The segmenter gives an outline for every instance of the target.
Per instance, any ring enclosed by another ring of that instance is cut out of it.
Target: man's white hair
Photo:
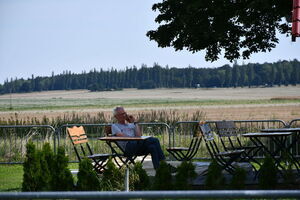
[[[118,106],[114,108],[113,111],[113,116],[116,116],[118,112],[120,109],[125,109],[121,106]]]

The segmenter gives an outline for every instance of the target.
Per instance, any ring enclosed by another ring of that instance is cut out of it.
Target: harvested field
[[[207,120],[221,120],[225,119],[238,120],[263,119],[280,119],[285,121],[289,121],[296,118],[300,118],[300,86],[288,87],[250,88],[222,88],[200,89],[162,89],[146,90],[126,89],[122,91],[102,92],[90,92],[86,90],[60,91],[39,92],[22,94],[0,95],[0,114],[1,118],[11,118],[18,114],[18,118],[29,118],[33,117],[40,118],[44,116],[51,118],[68,114],[82,114],[97,115],[100,111],[111,115],[111,111],[114,106],[124,104],[128,111],[132,113],[141,112],[148,112],[154,110],[177,110],[183,113],[190,114],[200,110],[204,113]],[[13,110],[4,110],[9,106],[12,101]],[[53,107],[49,106],[53,104]]]

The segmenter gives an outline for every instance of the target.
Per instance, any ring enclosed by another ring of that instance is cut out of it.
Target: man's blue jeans
[[[146,155],[150,153],[152,158],[152,162],[155,170],[156,169],[159,167],[159,163],[161,160],[165,160],[165,157],[161,148],[161,146],[159,140],[156,138],[151,137],[149,138],[148,138],[143,141],[131,141],[126,144],[125,152],[125,156],[131,157],[133,156],[137,156]]]

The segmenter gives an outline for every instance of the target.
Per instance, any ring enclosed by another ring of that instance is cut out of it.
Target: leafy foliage
[[[87,158],[85,158],[81,160],[79,164],[79,171],[77,175],[78,179],[76,187],[76,190],[83,191],[96,191],[100,190],[100,182],[91,162],[91,160]]]
[[[187,190],[191,189],[191,185],[190,185],[189,181],[197,176],[196,172],[195,171],[195,167],[192,163],[192,162],[183,161],[177,168],[177,172],[175,178],[175,189],[180,190]]]
[[[225,178],[222,173],[222,167],[218,164],[216,160],[213,159],[208,168],[208,170],[205,181],[205,186],[206,184],[207,189],[222,189],[224,186],[225,182]]]
[[[276,187],[277,183],[277,169],[275,165],[274,161],[270,156],[266,156],[262,165],[259,171],[258,182],[259,180],[259,187],[262,189],[273,189]]]
[[[243,57],[244,59],[249,58],[252,53],[269,51],[276,46],[278,39],[276,36],[276,30],[283,34],[291,32],[288,23],[282,18],[291,15],[292,1],[272,0],[217,0],[213,1],[209,0],[193,0],[189,1],[165,0],[160,3],[153,4],[152,10],[160,12],[155,21],[160,24],[157,30],[152,30],[147,32],[147,36],[152,40],[157,42],[159,47],[173,47],[178,50],[186,49],[194,53],[201,50],[206,50],[206,55],[205,57],[207,61],[214,61],[218,59],[223,49],[224,57],[231,61]]]

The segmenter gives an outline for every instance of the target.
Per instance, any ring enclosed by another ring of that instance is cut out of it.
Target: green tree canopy
[[[176,51],[186,49],[194,53],[202,50],[206,50],[205,60],[210,61],[214,61],[218,59],[223,49],[225,58],[231,61],[241,57],[245,59],[249,58],[252,53],[269,51],[276,46],[278,39],[276,35],[277,31],[282,34],[290,33],[290,29],[287,22],[284,17],[291,15],[292,5],[292,1],[272,0],[183,0],[164,0],[160,3],[153,4],[152,10],[161,12],[155,20],[159,25],[157,29],[148,31],[147,35],[150,39],[157,42],[159,47],[174,47]]]

